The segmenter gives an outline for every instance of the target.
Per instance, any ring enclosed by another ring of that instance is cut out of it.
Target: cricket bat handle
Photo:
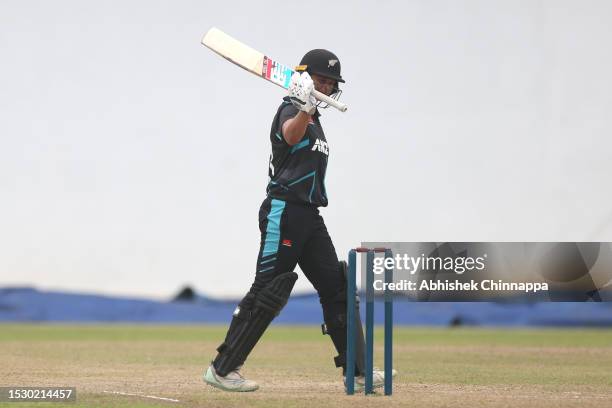
[[[320,92],[316,90],[313,90],[312,93],[315,98],[320,101],[328,104],[329,105],[334,107],[342,112],[345,112],[348,108],[346,105]]]

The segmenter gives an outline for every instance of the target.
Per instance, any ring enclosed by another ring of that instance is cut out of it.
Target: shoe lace
[[[241,372],[240,369],[241,371],[242,366],[240,366],[236,368],[233,372],[234,373],[241,379],[244,379],[244,377]]]

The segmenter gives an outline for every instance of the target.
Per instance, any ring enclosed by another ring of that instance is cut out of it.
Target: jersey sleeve
[[[288,120],[294,117],[298,113],[298,109],[294,105],[290,103],[285,103],[279,112],[277,124],[277,133],[280,137],[280,140],[284,143],[286,143],[284,138],[282,134],[282,128],[284,123]],[[274,138],[278,141],[278,137]]]

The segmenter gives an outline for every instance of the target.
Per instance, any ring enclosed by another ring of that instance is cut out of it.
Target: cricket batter
[[[311,94],[314,89],[337,98],[340,93],[338,84],[345,82],[341,75],[341,63],[336,55],[324,49],[315,49],[305,54],[291,80],[287,96],[279,106],[272,122],[270,137],[272,152],[269,165],[269,181],[267,195],[259,210],[259,225],[261,240],[254,281],[249,291],[236,308],[224,341],[217,349],[218,354],[204,374],[204,381],[212,386],[228,391],[256,391],[259,387],[257,383],[242,376],[240,370],[246,359],[274,317],[278,315],[286,303],[297,278],[294,269],[297,263],[317,291],[323,311],[323,333],[329,335],[339,355],[333,359],[336,366],[346,370],[346,263],[339,261],[334,247],[318,208],[327,206],[328,200],[324,182],[329,154],[329,147],[320,122],[319,104]],[[364,338],[358,312],[356,322],[357,331],[356,392],[364,388]],[[384,385],[384,373],[376,369],[373,374],[375,388]]]

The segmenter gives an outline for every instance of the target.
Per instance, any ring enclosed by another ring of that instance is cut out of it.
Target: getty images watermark
[[[373,288],[378,296],[387,288],[393,295],[419,301],[612,301],[612,243],[588,242],[584,243],[566,242],[361,242],[362,247],[388,249],[392,255],[380,250],[376,251],[372,267],[374,273]],[[392,271],[393,280],[386,284],[384,279],[385,270]],[[362,272],[366,266],[366,257],[361,257]],[[366,284],[362,273],[361,288]]]
[[[375,257],[373,271],[375,275],[379,275],[379,279],[375,278],[373,283],[375,291],[383,291],[387,288],[392,291],[479,291],[505,291],[536,292],[548,290],[548,284],[544,282],[508,282],[501,280],[481,279],[470,279],[469,281],[444,279],[427,279],[413,280],[407,279],[386,283],[383,275],[386,269],[393,269],[396,273],[404,271],[413,276],[418,273],[430,272],[434,273],[443,272],[451,272],[457,275],[462,275],[467,272],[480,271],[486,271],[487,254],[477,257],[461,256],[453,257],[427,256],[423,254],[416,257],[405,254],[397,254],[393,257]]]

